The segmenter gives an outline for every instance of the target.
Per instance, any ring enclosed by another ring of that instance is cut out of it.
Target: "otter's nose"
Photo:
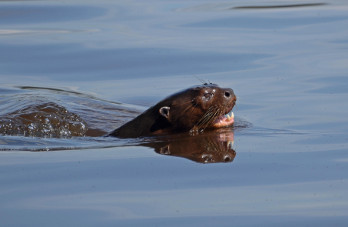
[[[224,97],[227,99],[235,99],[235,95],[232,89],[228,88],[229,89],[224,89]]]

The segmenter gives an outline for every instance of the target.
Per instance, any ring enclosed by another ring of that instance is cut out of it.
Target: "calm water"
[[[0,1],[0,122],[3,126],[16,125],[24,114],[44,114],[33,116],[45,121],[31,126],[34,131],[23,133],[18,128],[11,128],[0,135],[0,226],[261,226],[346,226],[348,221],[348,3],[339,0],[327,2],[297,1],[293,6],[290,1],[233,1],[229,2],[201,1],[77,1]],[[100,137],[170,94],[193,85],[200,84],[202,80],[233,88],[239,99],[234,111],[237,118],[238,127],[205,135],[206,145],[201,143],[203,137],[164,141],[131,140]],[[186,153],[193,149],[206,149],[212,140],[223,158],[229,155],[227,162],[204,164]],[[56,117],[64,112],[64,126],[53,133],[45,134]],[[168,156],[162,146],[168,144],[189,148],[184,155],[177,153]],[[66,127],[83,133],[70,135]]]

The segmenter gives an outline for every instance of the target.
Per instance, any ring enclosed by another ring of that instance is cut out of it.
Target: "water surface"
[[[22,110],[42,114],[33,116],[44,121],[32,127],[42,134],[25,134],[12,128],[0,136],[0,218],[4,226],[48,225],[53,226],[115,226],[153,225],[170,226],[258,226],[261,222],[268,226],[346,226],[348,219],[347,173],[348,169],[348,88],[348,31],[348,5],[343,1],[323,2],[251,1],[216,2],[202,1],[102,1],[96,2],[75,0],[70,2],[50,1],[0,1],[0,122],[16,121],[24,116]],[[202,80],[233,88],[238,98],[234,112],[237,117],[237,127],[192,138],[185,136],[155,140],[141,139],[119,139],[100,136],[134,117],[166,96],[193,85],[200,84]],[[52,121],[63,113],[70,117],[61,119],[67,123],[53,135],[49,130]],[[190,150],[167,149],[174,146],[194,148]],[[68,133],[72,126],[84,135]],[[211,147],[216,148],[215,153],[206,153]]]

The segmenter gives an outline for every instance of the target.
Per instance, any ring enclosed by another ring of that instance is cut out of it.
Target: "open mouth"
[[[212,125],[212,127],[217,128],[225,127],[230,126],[234,123],[234,114],[231,109],[231,111],[229,113],[222,115],[215,120]]]

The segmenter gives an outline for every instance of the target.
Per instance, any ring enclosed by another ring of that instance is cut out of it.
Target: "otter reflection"
[[[207,133],[194,136],[180,135],[160,138],[160,141],[143,144],[143,145],[154,148],[155,152],[163,155],[167,155],[181,157],[189,159],[196,162],[203,163],[208,163],[231,162],[233,161],[236,155],[235,151],[232,147],[234,139],[234,134],[232,130],[227,128],[212,131]]]

